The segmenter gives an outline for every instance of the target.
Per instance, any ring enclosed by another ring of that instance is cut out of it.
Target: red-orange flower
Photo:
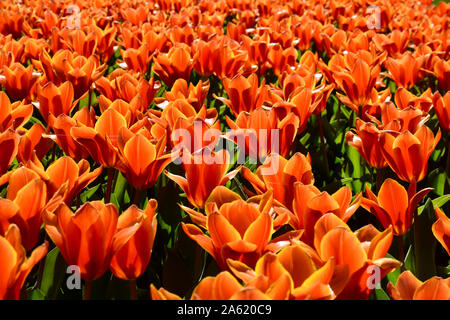
[[[443,279],[443,278],[435,276],[423,282],[416,278],[411,272],[407,270],[400,275],[395,286],[390,283],[388,283],[387,289],[391,297],[395,300],[450,300],[450,278]]]
[[[19,101],[11,103],[8,97],[4,92],[0,91],[0,133],[4,132],[10,128],[14,130],[22,127],[31,117],[33,113],[33,106],[30,104],[24,104]]]
[[[438,91],[433,95],[433,103],[434,109],[439,121],[440,126],[443,130],[450,131],[450,92],[448,92],[442,97]]]
[[[176,79],[181,78],[189,81],[190,74],[193,67],[193,60],[188,46],[184,46],[180,43],[171,48],[167,54],[163,53],[158,54],[154,59],[154,63],[153,70],[168,87],[171,87],[174,83]]]
[[[413,134],[409,131],[404,131],[400,133],[384,131],[380,132],[379,140],[382,153],[388,164],[401,180],[412,182],[419,182],[425,177],[428,167],[428,160],[431,154],[434,150],[441,136],[440,129],[435,137],[433,133],[427,126],[423,125]]]
[[[438,240],[450,256],[450,218],[449,218],[437,207],[435,207],[435,212],[437,220],[433,225],[432,227],[432,231],[437,240]]]
[[[118,220],[118,231],[127,228],[131,223],[128,221],[137,221],[142,216],[142,222],[139,228],[136,232],[116,254],[112,258],[110,268],[114,275],[120,279],[129,280],[137,279],[145,272],[151,257],[154,239],[156,234],[157,222],[155,212],[157,205],[156,200],[152,199],[148,203],[146,209],[143,211],[133,205],[122,214],[123,218]]]
[[[73,102],[74,94],[74,90],[71,82],[66,81],[61,85],[59,87],[51,82],[42,87],[38,85],[37,94],[39,104],[38,109],[47,124],[49,115],[52,114],[55,118],[62,114],[70,115],[71,111],[75,107],[76,103]]]
[[[18,151],[18,147],[20,139],[18,134],[16,134],[13,130],[9,130],[4,132],[5,133],[0,133],[0,150],[2,150],[2,155],[0,158],[0,176],[6,172],[16,156]]]
[[[48,242],[46,242],[32,251],[30,257],[26,257],[26,251],[24,247],[22,247],[21,237],[19,228],[15,224],[11,224],[4,237],[0,235],[0,257],[2,257],[0,264],[0,300],[6,299],[11,300],[19,300],[21,290],[30,272],[37,263],[46,255],[48,248]]]
[[[420,191],[413,195],[408,195],[408,193],[397,181],[390,179],[386,179],[382,185],[377,196],[366,185],[365,188],[367,198],[363,198],[361,205],[377,217],[386,230],[392,224],[394,235],[403,235],[409,230],[412,224],[414,213],[418,204],[432,188],[427,188]]]
[[[79,267],[81,277],[86,280],[95,280],[104,274],[108,269],[112,258],[138,230],[142,221],[142,215],[137,215],[130,218],[127,214],[119,216],[117,209],[113,204],[105,204],[99,201],[87,202],[74,213],[66,204],[60,204],[53,213],[47,211],[44,217],[45,221],[45,229],[52,240],[59,249],[64,258],[69,265],[75,265]],[[121,226],[120,230],[117,226]]]
[[[424,62],[424,58],[423,56],[416,58],[409,52],[405,52],[405,53],[397,58],[389,58],[385,61],[385,65],[389,72],[388,76],[393,80],[394,80],[398,87],[405,87],[407,90],[414,86],[414,84],[421,80],[421,74],[420,70]]]

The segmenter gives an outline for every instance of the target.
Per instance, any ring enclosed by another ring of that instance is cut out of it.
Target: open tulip
[[[0,150],[2,150],[2,155],[0,158],[0,176],[6,172],[16,156],[18,152],[18,147],[20,139],[18,134],[10,128],[9,130],[2,133],[0,133]]]
[[[266,192],[270,189],[273,190],[273,197],[289,209],[292,209],[292,203],[294,196],[294,182],[300,182],[306,185],[314,183],[314,177],[312,172],[311,161],[310,157],[297,152],[289,160],[277,154],[270,154],[262,165],[257,169],[256,174],[252,173],[247,167],[242,167],[242,175],[251,183],[257,194],[262,194]]]
[[[420,191],[413,195],[409,196],[407,191],[397,182],[391,179],[386,179],[379,191],[378,198],[366,185],[365,188],[367,198],[363,198],[361,205],[377,217],[386,230],[392,224],[394,235],[403,235],[409,230],[412,224],[415,210],[416,210],[419,203],[432,188],[427,188]]]
[[[171,87],[174,83],[176,79],[181,78],[189,81],[190,74],[193,67],[193,60],[190,52],[189,47],[185,46],[180,43],[171,48],[168,53],[161,53],[156,56],[154,60],[155,63],[153,69],[154,71],[167,86]]]
[[[0,235],[0,257],[2,257],[0,264],[0,300],[19,300],[21,290],[30,272],[33,268],[46,254],[48,250],[48,242],[45,242],[41,245],[33,250],[29,258],[26,256],[26,252],[21,241],[21,234],[19,229],[15,224],[11,224],[4,237]]]
[[[191,154],[187,150],[183,150],[181,160],[186,174],[186,178],[166,172],[167,177],[176,182],[186,194],[188,199],[191,204],[198,208],[204,208],[207,199],[215,187],[223,185],[235,177],[240,168],[234,170],[228,173],[227,172],[229,165],[229,153],[225,150],[221,150],[215,153],[207,147]]]
[[[86,203],[78,209],[75,213],[63,203],[59,205],[53,213],[47,210],[44,216],[45,228],[47,233],[58,248],[66,261],[69,265],[75,265],[79,267],[81,277],[85,280],[94,280],[100,277],[108,270],[112,258],[138,230],[142,222],[142,215],[136,215],[132,217],[122,215],[119,217],[116,207],[112,204],[105,204],[99,201],[95,201]]]
[[[73,108],[75,107],[76,103],[73,103],[74,91],[73,87],[71,83],[67,81],[62,84],[61,86],[57,86],[51,82],[42,87],[38,86],[37,94],[39,105],[39,111],[47,124],[48,122],[48,118],[50,113],[57,118],[61,114],[69,115]]]
[[[145,272],[151,257],[154,239],[156,234],[157,222],[155,212],[157,205],[156,200],[152,199],[148,202],[146,209],[143,211],[133,205],[122,214],[123,218],[118,220],[118,231],[128,227],[130,221],[136,221],[142,215],[142,222],[139,228],[133,236],[128,241],[113,257],[111,261],[111,270],[116,277],[126,280],[133,280],[138,278]]]
[[[127,179],[129,183],[138,189],[143,190],[150,188],[153,186],[164,168],[173,160],[173,154],[164,154],[166,142],[165,135],[154,145],[144,133],[139,133],[135,134],[123,126],[119,132],[118,143],[119,156],[123,164],[121,171]]]
[[[38,77],[34,72],[33,66],[31,65],[26,68],[20,63],[15,63],[10,66],[12,67],[3,66],[3,71],[4,81],[0,81],[0,83],[6,90],[10,98],[14,101],[30,98],[30,94],[37,81]]]
[[[421,72],[420,71],[424,62],[424,57],[415,58],[410,52],[406,52],[397,58],[388,58],[385,62],[386,67],[390,73],[388,76],[394,80],[398,87],[404,87],[408,89],[412,88],[420,79]]]
[[[9,178],[9,186],[6,198],[0,198],[0,233],[4,234],[8,229],[11,224],[15,224],[20,228],[23,244],[26,250],[32,250],[39,240],[42,223],[42,217],[41,213],[47,203],[47,190],[45,182],[39,178],[37,174],[23,167],[14,171]]]
[[[334,258],[336,274],[337,278],[342,278],[342,275],[348,274],[348,281],[340,284],[344,286],[342,292],[338,295],[337,299],[367,299],[380,280],[384,278],[388,273],[400,267],[401,263],[394,259],[385,257],[391,245],[393,237],[392,226],[381,233],[371,225],[365,226],[353,233],[347,225],[340,219],[332,213],[327,213],[318,220],[315,226],[314,241],[314,245],[319,256],[324,262]],[[373,280],[375,272],[378,275]]]
[[[423,125],[413,134],[409,131],[404,131],[401,133],[382,131],[379,136],[379,140],[382,153],[388,164],[400,179],[412,183],[420,182],[426,175],[428,168],[428,160],[435,148],[441,136],[440,129],[435,137],[433,133],[427,126]]]
[[[11,129],[15,130],[22,127],[26,124],[31,117],[33,113],[33,106],[30,104],[24,104],[18,101],[13,103],[11,103],[8,97],[5,92],[0,91],[0,133],[4,132],[11,128]]]
[[[435,276],[423,282],[418,279],[409,271],[404,271],[399,277],[395,286],[389,283],[387,289],[391,297],[395,300],[450,300],[450,278],[443,279],[443,278]]]
[[[283,236],[271,240],[274,230],[286,221],[285,216],[280,215],[273,218],[270,214],[273,202],[273,197],[271,192],[244,201],[235,193],[223,187],[217,187],[211,195],[205,207],[206,217],[192,210],[184,208],[195,222],[201,227],[208,231],[209,237],[196,225],[182,223],[183,229],[188,236],[195,241],[205,250],[212,255],[222,270],[227,270],[226,258],[243,262],[253,268],[258,258],[268,251],[277,251],[289,243],[288,239],[298,239],[301,233],[296,231],[290,232]]]
[[[294,199],[292,205],[293,211],[290,223],[293,228],[297,230],[304,230],[301,240],[308,244],[312,244],[314,233],[314,227],[319,218],[328,213],[333,213],[345,222],[349,219],[360,206],[362,195],[358,194],[352,202],[352,196],[351,189],[347,186],[342,187],[332,195],[326,192],[322,192],[311,184],[305,185],[300,182],[295,182],[293,187],[294,189]]]

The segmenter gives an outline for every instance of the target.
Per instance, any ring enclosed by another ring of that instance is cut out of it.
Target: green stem
[[[399,258],[402,263],[401,270],[402,272],[406,270],[405,269],[404,263],[405,257],[404,242],[403,235],[401,235],[397,236],[398,245],[399,257]]]
[[[115,173],[114,168],[108,168],[108,173],[107,188],[105,196],[105,203],[109,203],[111,198],[111,194],[112,190],[114,177]]]
[[[321,147],[324,159],[326,172],[327,176],[329,176],[329,164],[327,154],[325,141],[324,132],[323,126],[322,119],[321,115],[317,115],[320,134]]]

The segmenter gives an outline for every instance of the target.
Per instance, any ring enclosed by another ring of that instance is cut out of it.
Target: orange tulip
[[[135,134],[123,126],[118,133],[118,147],[119,157],[123,165],[120,169],[131,185],[138,189],[143,190],[153,187],[155,183],[162,171],[172,160],[173,154],[164,154],[166,139],[165,137],[161,138],[156,145],[152,143],[150,139],[143,133],[139,133]]]
[[[174,83],[176,79],[181,78],[187,81],[189,80],[190,74],[193,67],[193,60],[188,46],[184,46],[181,44],[177,44],[169,50],[168,54],[161,53],[156,56],[154,60],[154,64],[153,69],[155,73],[159,76],[166,86],[171,87]]]
[[[59,50],[52,57],[45,51],[41,51],[40,60],[36,63],[40,69],[44,71],[47,81],[52,81],[56,86],[66,81],[71,82],[74,88],[74,95],[75,99],[82,97],[90,88],[93,82],[100,78],[107,69],[107,64],[99,66],[96,56],[91,56],[88,58],[78,55],[67,50]]]
[[[290,215],[290,223],[293,228],[297,230],[304,230],[301,240],[308,244],[312,243],[314,232],[314,227],[319,218],[327,213],[333,213],[345,222],[353,215],[355,211],[359,208],[362,196],[361,194],[357,194],[354,200],[352,201],[351,189],[347,186],[341,188],[332,195],[326,192],[320,192],[313,184],[305,185],[300,182],[294,182],[294,199],[292,205],[293,211]]]
[[[76,101],[73,103],[74,91],[73,87],[71,83],[67,81],[60,86],[59,87],[50,82],[48,82],[44,87],[38,86],[37,94],[39,105],[38,109],[40,113],[44,119],[47,124],[49,115],[51,113],[54,117],[58,117],[61,114],[69,115],[76,104]]]
[[[397,108],[392,102],[385,102],[380,106],[381,112],[381,118],[382,124],[377,120],[372,117],[370,117],[374,122],[378,124],[379,129],[390,130],[394,131],[401,132],[408,130],[412,133],[414,133],[423,126],[424,123],[428,120],[430,116],[425,112],[418,108],[412,107],[414,106],[409,106],[404,109]]]
[[[200,80],[195,87],[192,83],[188,83],[185,79],[179,78],[174,83],[171,90],[165,92],[165,96],[168,101],[174,101],[180,98],[185,98],[194,108],[198,112],[202,108],[208,92],[210,86],[208,81],[204,82]]]
[[[5,234],[11,224],[15,224],[20,228],[23,244],[26,250],[32,250],[39,240],[42,221],[41,212],[47,204],[47,190],[45,182],[39,178],[37,174],[30,170],[23,167],[14,171],[9,177],[9,186],[6,198],[0,198],[0,233]]]
[[[410,196],[404,188],[397,182],[391,179],[386,179],[379,191],[378,197],[365,185],[366,197],[362,199],[362,207],[369,211],[377,217],[386,230],[392,224],[394,235],[403,235],[409,230],[412,224],[414,213],[419,203],[432,188],[427,188],[420,191],[415,194]]]
[[[219,100],[226,104],[231,110],[236,117],[243,111],[250,112],[262,106],[267,94],[267,90],[263,82],[258,88],[258,78],[256,74],[252,74],[247,78],[239,74],[231,79],[227,78],[223,79],[223,85],[229,98],[215,97]]]
[[[213,149],[217,144],[219,139],[222,135],[220,128],[220,122],[218,121],[212,125],[209,125],[208,122],[200,118],[197,118],[192,121],[183,117],[179,117],[175,123],[172,131],[170,143],[173,148],[172,151],[175,152],[184,149],[192,153],[206,147]]]
[[[423,282],[419,280],[409,271],[404,271],[399,277],[395,286],[390,283],[388,283],[387,289],[391,297],[395,300],[450,300],[450,278],[445,279],[435,276]]]
[[[70,205],[75,197],[77,195],[100,175],[102,171],[102,166],[90,172],[90,166],[89,162],[83,159],[77,163],[70,157],[64,156],[59,158],[48,167],[44,175],[41,173],[47,181],[49,198],[55,194],[60,189],[64,183],[67,183],[67,190],[63,199],[67,205]]]
[[[334,259],[331,259],[322,266],[317,267],[310,254],[303,246],[298,244],[285,247],[280,252],[276,254],[269,252],[259,259],[254,270],[246,265],[238,261],[228,260],[228,264],[233,273],[245,283],[245,287],[253,287],[258,289],[271,299],[276,300],[292,299],[299,300],[327,300],[334,299],[339,292],[334,290],[330,285],[333,276],[334,268]]]
[[[389,72],[388,76],[396,83],[398,87],[404,87],[408,89],[412,88],[417,82],[421,80],[421,74],[420,70],[424,62],[424,56],[416,58],[409,52],[405,52],[404,54],[395,59],[393,58],[389,58],[385,61],[385,65]]]
[[[20,139],[18,134],[16,134],[13,130],[9,129],[10,130],[0,133],[0,150],[2,150],[2,155],[0,158],[0,176],[6,172],[16,156],[18,151],[18,147]]]
[[[450,131],[450,92],[448,92],[442,97],[438,91],[433,95],[433,104],[435,112],[438,118],[439,122],[441,128],[446,131]]]
[[[56,118],[50,114],[49,119],[49,125],[55,133],[55,136],[49,135],[65,153],[77,161],[87,158],[89,155],[88,151],[71,136],[70,130],[74,127],[80,127],[85,126],[93,128],[96,121],[95,110],[91,107],[90,109],[84,108],[75,113],[74,117],[70,117],[64,114],[60,115]]]
[[[281,108],[274,108],[267,110],[261,106],[249,112],[241,112],[237,117],[235,122],[231,121],[227,116],[226,120],[231,130],[227,133],[227,137],[235,141],[243,152],[253,159],[258,159],[262,161],[266,156],[272,152],[278,153],[284,156],[288,155],[297,133],[299,126],[299,118],[293,113],[286,113]]]
[[[9,96],[13,101],[22,100],[27,98],[31,98],[30,94],[38,78],[38,76],[34,73],[34,69],[31,65],[26,68],[20,63],[13,63],[11,67],[3,66],[3,73],[4,79],[2,82],[0,79],[0,83],[5,89]]]
[[[245,179],[249,181],[255,190],[257,194],[263,194],[269,190],[273,190],[273,197],[289,209],[292,209],[292,202],[294,198],[294,183],[297,182],[307,185],[314,183],[314,177],[312,172],[311,161],[310,157],[297,152],[289,160],[277,154],[270,154],[262,165],[257,168],[256,174],[252,173],[247,167],[242,167],[242,173]]]
[[[289,47],[285,49],[278,43],[270,47],[267,58],[275,74],[275,75],[279,76],[283,71],[289,71],[296,66],[297,62],[296,60],[298,55],[298,51],[293,47]]]
[[[70,133],[74,140],[85,148],[89,153],[95,162],[106,167],[115,167],[122,168],[123,165],[118,154],[118,139],[121,128],[128,127],[125,117],[113,108],[108,108],[98,119],[94,128],[84,126],[76,127],[75,126],[70,129]]]
[[[382,168],[388,166],[381,152],[381,148],[378,139],[380,131],[374,124],[369,122],[365,122],[358,118],[355,120],[356,128],[355,133],[351,131],[346,133],[345,138],[348,144],[358,150],[358,151],[369,165],[375,168]]]
[[[143,43],[138,49],[133,48],[129,48],[121,52],[121,54],[128,70],[132,70],[141,74],[145,74],[148,70],[149,64],[153,57],[150,53],[147,44]]]
[[[79,267],[81,277],[85,280],[94,280],[100,277],[108,270],[112,258],[127,242],[141,226],[143,217],[139,214],[131,217],[128,215],[118,215],[117,208],[112,204],[105,204],[99,201],[87,202],[74,213],[63,203],[56,208],[54,214],[47,210],[44,215],[45,229],[52,240],[59,249],[68,265],[75,265]]]
[[[156,200],[152,199],[148,202],[146,209],[143,211],[133,205],[126,210],[121,216],[124,219],[119,219],[117,227],[119,231],[127,227],[131,223],[128,221],[134,221],[138,220],[140,216],[143,216],[142,223],[137,231],[113,257],[111,261],[111,270],[116,277],[126,280],[133,280],[138,278],[145,272],[151,257],[152,249],[157,227],[157,222],[155,213],[157,206]]]
[[[5,131],[10,128],[14,130],[23,127],[24,123],[25,125],[31,117],[33,113],[33,106],[30,104],[24,104],[18,101],[11,104],[9,99],[6,93],[0,91],[0,106],[1,104],[0,113],[0,133]]]
[[[163,300],[182,300],[180,296],[177,295],[170,292],[163,288],[157,289],[156,288],[152,283],[150,286],[150,294],[151,300],[158,300],[156,301]]]
[[[276,226],[280,226],[286,222],[285,216],[279,215],[273,219],[269,213],[273,203],[273,198],[270,192],[244,201],[235,193],[223,187],[217,187],[211,194],[205,207],[206,217],[192,210],[184,208],[195,222],[208,231],[209,237],[198,227],[192,224],[182,224],[183,229],[188,236],[195,241],[205,250],[212,255],[222,270],[227,269],[226,259],[230,258],[243,262],[253,268],[259,257],[267,251],[275,252],[289,244],[288,239],[298,239],[301,232],[290,232],[283,236],[270,240]]]
[[[366,300],[377,284],[390,272],[400,267],[401,263],[397,260],[385,257],[390,247],[393,237],[392,226],[381,233],[371,225],[365,226],[353,233],[347,225],[340,219],[332,213],[328,213],[321,217],[317,222],[314,229],[314,245],[320,258],[325,262],[334,257],[336,276],[337,279],[349,279],[339,285],[345,287],[336,299],[361,299]],[[347,273],[348,277],[344,277]]]
[[[190,153],[184,149],[181,159],[186,174],[186,178],[166,172],[167,177],[177,183],[185,193],[190,203],[198,208],[204,208],[207,199],[215,187],[223,185],[235,177],[240,168],[227,173],[230,161],[228,152],[224,149],[214,153],[210,148],[204,148],[194,153]]]
[[[450,90],[450,63],[447,61],[449,60],[441,59],[439,57],[435,57],[433,70],[436,77],[437,78],[439,87],[443,90],[446,91]]]
[[[382,153],[388,164],[397,175],[401,179],[408,182],[413,183],[421,181],[426,175],[428,167],[428,159],[439,141],[441,134],[440,129],[435,137],[433,133],[428,127],[424,125],[413,134],[409,131],[405,131],[401,133],[397,133],[385,131],[381,131],[379,138]]]
[[[40,160],[44,157],[51,148],[54,142],[45,134],[45,129],[40,123],[36,123],[20,137],[20,142],[19,142],[17,158],[20,162],[35,161],[36,158]]]
[[[24,247],[22,247],[21,236],[19,228],[15,225],[11,223],[4,237],[0,235],[0,256],[2,260],[0,264],[0,300],[19,300],[21,290],[30,272],[33,268],[46,254],[48,250],[48,243],[47,241],[32,251],[30,257],[26,257],[26,252]]]
[[[435,207],[435,212],[437,220],[433,225],[432,227],[432,231],[437,240],[438,240],[450,256],[450,219],[437,207]]]
[[[372,67],[365,61],[361,59],[357,59],[351,70],[347,70],[337,71],[333,73],[336,82],[339,88],[345,92],[346,96],[338,93],[337,95],[342,102],[351,108],[356,112],[359,112],[360,108],[367,104],[372,95],[372,90],[374,89],[375,83],[380,72],[380,68],[378,64]]]
[[[399,87],[396,91],[395,96],[395,102],[398,108],[404,109],[410,106],[421,110],[428,114],[433,104],[432,100],[432,96],[431,89],[429,88],[419,96],[416,96],[403,87]]]

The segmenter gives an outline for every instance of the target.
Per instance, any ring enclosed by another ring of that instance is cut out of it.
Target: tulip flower
[[[433,133],[428,127],[424,125],[413,134],[409,131],[405,131],[401,133],[393,133],[386,131],[382,131],[379,136],[379,141],[382,153],[387,163],[397,175],[400,179],[412,183],[420,182],[426,175],[428,167],[428,160],[431,154],[434,150],[441,136],[440,129],[435,137]]]
[[[385,102],[380,106],[381,112],[381,118],[382,124],[381,124],[373,118],[372,118],[374,122],[378,124],[379,129],[389,130],[393,131],[402,132],[407,130],[414,133],[423,126],[424,123],[428,120],[430,116],[425,112],[419,109],[412,106],[409,106],[404,109],[400,109],[395,106],[392,102]]]
[[[51,136],[61,149],[69,156],[78,161],[82,159],[86,159],[89,156],[89,152],[73,138],[70,132],[73,127],[81,127],[85,126],[93,128],[95,126],[96,118],[94,109],[91,106],[91,109],[83,108],[77,112],[72,118],[64,114],[60,115],[56,118],[50,114],[49,119],[49,125],[55,133],[55,135]]]
[[[413,87],[415,83],[421,80],[420,75],[420,70],[424,62],[424,57],[415,58],[410,52],[406,52],[397,58],[389,58],[385,61],[385,65],[389,72],[388,76],[396,83],[398,87],[403,87],[409,89]]]
[[[450,88],[450,64],[448,60],[442,59],[436,56],[435,55],[434,69],[433,67],[434,74],[438,80],[438,84],[441,89],[447,92]]]
[[[249,113],[241,112],[238,116],[235,122],[231,121],[227,116],[226,120],[232,131],[227,133],[227,137],[236,142],[243,152],[253,159],[258,159],[262,161],[272,152],[281,154],[283,156],[287,156],[295,139],[299,125],[299,118],[293,113],[281,114],[278,109],[274,108],[267,110],[260,106]]]
[[[227,173],[229,165],[229,154],[225,149],[214,153],[210,148],[203,148],[196,152],[190,154],[187,150],[183,150],[181,160],[186,174],[186,178],[166,172],[167,177],[177,183],[186,194],[189,202],[197,208],[204,208],[207,199],[215,187],[223,185],[235,177],[240,168]]]
[[[83,126],[71,128],[70,133],[74,140],[85,148],[89,153],[95,162],[103,166],[111,168],[116,167],[122,168],[122,164],[118,152],[118,140],[120,129],[124,127],[128,127],[125,117],[113,108],[108,108],[98,119],[94,128]]]
[[[71,111],[75,107],[76,103],[73,102],[74,92],[73,86],[70,82],[66,81],[59,87],[50,82],[42,87],[38,85],[37,94],[39,105],[39,111],[47,124],[49,115],[50,114],[57,117],[62,114],[70,115]]]
[[[423,282],[417,279],[411,272],[407,270],[400,275],[395,285],[388,283],[387,289],[391,297],[395,300],[450,300],[450,278],[443,279],[443,278],[435,276]]]
[[[347,225],[340,219],[332,213],[327,213],[318,220],[314,228],[314,245],[320,257],[324,262],[334,258],[336,274],[337,279],[349,279],[339,284],[344,287],[342,291],[336,299],[367,299],[372,291],[381,279],[382,279],[390,272],[400,267],[401,263],[394,259],[385,257],[391,245],[393,237],[392,226],[381,233],[371,225],[365,226],[353,233]],[[348,277],[344,276],[348,273]]]
[[[156,200],[152,199],[147,203],[147,208],[143,211],[132,205],[121,215],[122,219],[119,219],[117,227],[119,231],[125,228],[129,225],[129,221],[136,221],[142,215],[142,222],[139,228],[136,232],[116,254],[112,258],[110,268],[114,275],[120,279],[129,280],[133,280],[138,278],[145,272],[151,257],[152,249],[157,227],[157,222],[155,213],[157,206]]]
[[[43,258],[44,258],[48,250],[48,242],[46,241],[41,245],[33,250],[29,257],[26,256],[26,252],[24,247],[22,247],[21,236],[20,230],[15,224],[11,224],[4,237],[0,235],[0,257],[2,257],[0,264],[0,300],[19,300],[21,290],[30,272],[37,263]]]
[[[183,149],[183,148],[192,153],[206,147],[213,149],[217,144],[222,134],[220,128],[220,122],[218,121],[211,125],[206,121],[200,118],[197,118],[192,121],[183,117],[179,117],[175,123],[171,135],[170,143],[172,147],[172,151],[178,151]]]
[[[372,67],[368,63],[361,59],[357,59],[350,71],[345,70],[334,72],[334,78],[339,88],[345,92],[346,96],[338,93],[337,95],[342,102],[351,108],[356,112],[368,102],[370,98],[378,76],[380,72],[380,68],[378,64]]]
[[[122,51],[121,54],[128,69],[143,74],[145,74],[148,70],[149,63],[153,57],[150,53],[147,45],[145,43],[138,48],[139,49],[131,48]]]
[[[0,176],[6,172],[16,156],[18,151],[18,147],[20,139],[18,134],[16,134],[13,130],[9,129],[10,130],[0,133],[0,150],[2,150],[2,155],[0,158]]]
[[[190,52],[189,47],[178,44],[171,48],[167,54],[161,53],[157,55],[154,59],[154,63],[153,70],[167,86],[171,87],[174,83],[176,79],[181,78],[189,81],[190,74],[193,67],[193,60]]]
[[[392,225],[394,235],[403,235],[409,230],[412,224],[415,210],[416,210],[419,203],[433,188],[427,188],[420,191],[413,195],[408,195],[408,193],[397,181],[390,179],[386,179],[379,191],[378,198],[366,185],[365,188],[367,198],[363,198],[361,203],[362,207],[369,211],[377,217],[385,229]]]
[[[441,128],[446,131],[450,131],[450,92],[448,92],[442,97],[438,91],[433,95],[433,104],[435,112],[438,118],[439,122]]]
[[[105,204],[99,201],[94,201],[86,203],[78,209],[75,213],[63,203],[58,206],[54,212],[46,211],[44,215],[45,229],[52,240],[58,248],[66,261],[68,265],[75,265],[79,267],[81,278],[85,280],[94,280],[102,276],[109,268],[112,257],[121,249],[140,227],[142,223],[142,215],[135,215],[131,217],[128,215],[118,215],[117,208],[112,204]]]
[[[107,64],[99,66],[95,56],[86,57],[78,55],[67,50],[59,50],[52,57],[45,51],[41,52],[39,64],[40,69],[44,71],[47,80],[53,82],[56,86],[66,81],[68,81],[72,83],[74,90],[74,95],[75,99],[82,97],[90,88],[93,82],[100,78],[106,70]]]
[[[173,160],[172,154],[164,154],[166,142],[165,136],[155,145],[142,133],[135,134],[130,131],[126,127],[122,127],[118,134],[118,149],[120,161],[124,164],[120,169],[131,185],[138,189],[143,190],[150,188],[153,186],[164,168]]]
[[[237,75],[231,79],[227,78],[223,79],[223,85],[229,98],[215,97],[219,100],[226,104],[231,110],[236,117],[243,111],[250,112],[262,106],[267,94],[267,89],[265,88],[264,81],[258,88],[258,78],[256,74],[251,74],[247,79],[242,75]]]
[[[257,194],[263,194],[269,190],[273,190],[273,197],[289,209],[292,209],[292,202],[294,198],[294,182],[300,182],[305,185],[314,184],[314,177],[312,172],[311,161],[310,157],[297,152],[289,160],[277,154],[272,154],[268,156],[263,164],[257,168],[256,174],[252,173],[248,168],[242,167],[242,173],[245,179],[249,181],[255,190]]]
[[[188,83],[185,79],[179,78],[174,83],[171,90],[165,92],[165,96],[168,101],[174,101],[181,98],[185,98],[194,108],[198,113],[203,105],[207,95],[210,86],[208,81],[204,82],[200,80],[195,87],[192,83]]]
[[[67,191],[63,199],[67,205],[71,204],[75,196],[77,195],[100,175],[102,171],[102,166],[90,172],[90,166],[89,162],[83,159],[77,163],[70,157],[64,156],[59,158],[49,166],[45,172],[45,176],[48,181],[47,184],[48,188],[49,198],[55,194],[60,189],[64,183],[68,183],[67,187]]]
[[[259,259],[254,270],[246,265],[238,261],[228,260],[228,263],[233,273],[244,282],[246,287],[253,287],[257,288],[270,298],[274,300],[294,299],[297,300],[327,300],[334,299],[339,292],[333,289],[340,289],[329,286],[333,276],[334,268],[334,259],[331,259],[322,266],[317,267],[309,254],[302,246],[297,244],[285,247],[277,254],[269,252]]]
[[[0,106],[1,104],[0,113],[0,133],[7,131],[10,128],[14,130],[21,128],[26,124],[31,117],[33,113],[33,106],[30,104],[24,104],[18,101],[11,104],[9,99],[5,92],[0,91]]]
[[[273,218],[269,213],[272,207],[273,199],[271,192],[244,201],[235,193],[223,187],[216,187],[205,205],[206,217],[201,214],[183,207],[190,215],[192,220],[208,231],[209,237],[197,225],[182,223],[183,229],[188,236],[195,241],[214,258],[222,270],[227,270],[226,259],[230,258],[243,262],[253,268],[258,259],[267,251],[276,252],[289,243],[288,239],[298,239],[301,233],[296,231],[290,232],[283,236],[270,240],[275,227],[285,223],[285,217],[280,215]]]
[[[433,225],[432,227],[432,231],[437,240],[438,240],[450,256],[450,218],[449,218],[437,207],[435,207],[435,212],[437,220]]]
[[[432,96],[431,89],[429,88],[419,96],[416,96],[406,89],[400,86],[395,93],[395,102],[398,108],[404,109],[410,106],[421,110],[428,114],[433,104],[432,100]]]
[[[388,166],[381,152],[381,147],[378,141],[378,137],[380,133],[380,131],[374,124],[369,122],[365,122],[358,118],[355,121],[356,126],[356,130],[347,132],[345,138],[348,144],[357,150],[369,165],[377,169],[382,168]]]
[[[38,174],[31,172],[24,172],[29,170],[23,167],[14,171],[9,178],[9,186],[6,198],[0,198],[0,234],[5,234],[11,224],[15,224],[20,228],[23,244],[26,250],[32,250],[39,240],[42,221],[41,212],[47,204],[47,190],[45,182],[39,178]]]
[[[23,134],[20,138],[17,157],[20,162],[24,163],[28,161],[33,161],[40,162],[34,159],[41,160],[47,153],[53,145],[53,141],[45,134],[45,130],[43,126],[39,123],[35,123],[32,127]]]
[[[294,199],[292,205],[293,211],[290,215],[291,220],[290,223],[293,228],[297,230],[303,229],[302,241],[308,244],[312,244],[314,233],[314,227],[319,218],[327,213],[333,213],[345,222],[349,219],[360,206],[362,195],[358,194],[352,202],[351,189],[347,186],[341,188],[332,195],[326,192],[320,192],[314,185],[305,185],[300,182],[295,182],[293,187],[294,189]]]
[[[28,98],[30,98],[30,94],[37,81],[38,77],[34,72],[33,66],[31,65],[26,68],[20,63],[15,63],[10,66],[12,67],[3,66],[3,72],[4,80],[0,82],[1,85],[5,88],[8,95],[13,101],[22,100]]]
[[[297,64],[296,60],[298,55],[298,51],[293,47],[289,47],[285,49],[278,43],[270,47],[267,58],[275,74],[275,75],[279,76],[283,71],[288,71]]]

